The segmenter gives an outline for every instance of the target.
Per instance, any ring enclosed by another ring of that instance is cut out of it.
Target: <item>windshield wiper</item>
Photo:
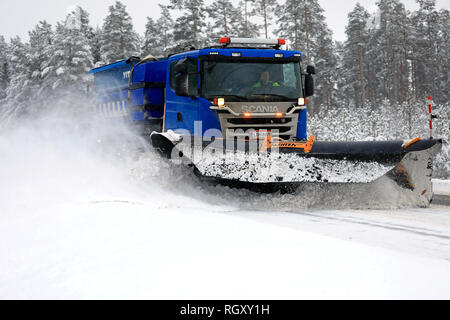
[[[219,94],[215,96],[225,97],[228,97],[238,99],[238,101],[248,101],[248,97],[238,95],[226,94]]]
[[[295,99],[289,97],[284,95],[275,94],[269,93],[255,93],[250,95],[251,96],[263,96],[264,98],[269,97],[275,97],[285,99],[286,101],[295,100]]]

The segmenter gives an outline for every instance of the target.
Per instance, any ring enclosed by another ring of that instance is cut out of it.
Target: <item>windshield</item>
[[[251,62],[250,61],[203,61],[203,69],[202,96],[208,99],[212,99],[216,97],[226,97],[228,101],[295,101],[298,97],[302,97],[300,66],[300,62],[275,62],[271,61],[265,62]]]

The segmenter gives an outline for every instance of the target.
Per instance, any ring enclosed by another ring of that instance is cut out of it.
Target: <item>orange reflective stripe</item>
[[[315,136],[311,135],[307,142],[298,142],[280,141],[276,141],[272,142],[272,137],[270,136],[266,137],[266,138],[263,142],[260,148],[261,153],[262,152],[270,148],[290,148],[303,149],[304,153],[308,153],[310,152],[315,141]]]
[[[270,146],[273,148],[292,148],[303,149],[305,153],[309,153],[311,150],[315,140],[315,136],[313,135],[305,142],[287,142],[285,141],[275,142]]]
[[[421,137],[420,136],[412,140],[403,146],[404,149],[408,148],[408,147],[417,142],[421,140]]]

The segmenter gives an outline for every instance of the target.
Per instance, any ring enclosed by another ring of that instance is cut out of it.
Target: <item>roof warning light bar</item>
[[[285,39],[266,39],[244,38],[237,38],[224,37],[220,38],[219,43],[225,46],[229,45],[230,44],[237,44],[244,45],[242,44],[265,45],[269,45],[278,46],[285,45],[286,43]]]

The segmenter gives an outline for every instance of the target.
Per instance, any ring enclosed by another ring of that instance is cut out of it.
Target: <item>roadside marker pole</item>
[[[431,100],[431,96],[429,96],[428,99],[428,105],[429,121],[430,137],[430,139],[433,139],[432,134],[432,128],[433,130],[432,121],[433,117],[432,112]]]

